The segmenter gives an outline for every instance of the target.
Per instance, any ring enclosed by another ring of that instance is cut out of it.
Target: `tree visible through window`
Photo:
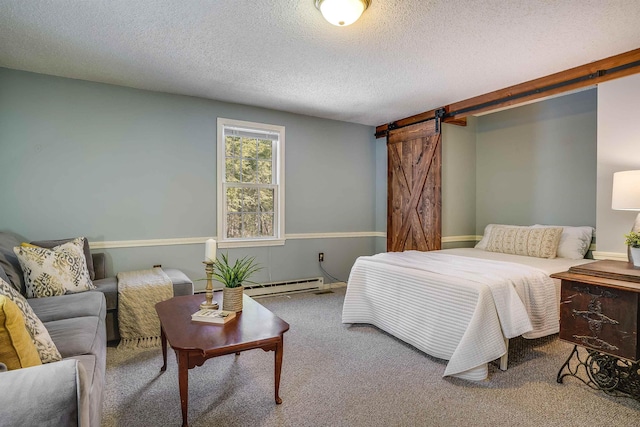
[[[283,163],[284,127],[278,126],[218,119],[219,134],[222,144],[218,149],[219,184],[218,188],[222,196],[219,200],[219,215],[218,238],[222,241],[270,240],[279,239],[283,236],[283,222],[281,217],[284,212],[280,205],[282,200]]]

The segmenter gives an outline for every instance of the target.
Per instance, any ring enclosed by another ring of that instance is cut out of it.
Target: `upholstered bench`
[[[107,313],[106,318],[107,341],[112,341],[120,339],[118,324],[118,286],[116,277],[106,277],[105,266],[105,257],[103,253],[92,254],[95,273],[95,279],[92,283],[96,286],[96,290],[104,293],[106,300]],[[173,284],[174,296],[191,295],[195,292],[192,281],[181,271],[177,269],[163,269],[163,270],[169,277]]]

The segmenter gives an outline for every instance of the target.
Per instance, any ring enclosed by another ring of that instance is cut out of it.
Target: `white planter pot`
[[[632,247],[630,247],[630,249],[632,261],[635,267],[640,267],[640,248]]]

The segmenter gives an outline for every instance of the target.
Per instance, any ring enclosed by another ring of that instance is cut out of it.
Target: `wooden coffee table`
[[[275,402],[280,405],[279,387],[283,353],[283,334],[290,329],[288,324],[248,296],[243,295],[243,311],[236,314],[236,318],[222,325],[196,323],[191,321],[191,314],[199,310],[200,303],[204,300],[204,295],[196,295],[180,296],[158,303],[155,307],[160,320],[163,360],[161,371],[165,371],[167,366],[167,340],[175,352],[178,365],[179,388],[182,412],[183,426],[187,426],[188,390],[188,370],[201,365],[209,358],[233,353],[238,354],[242,351],[261,348],[265,351],[275,351]],[[222,292],[214,292],[214,299],[222,308]]]

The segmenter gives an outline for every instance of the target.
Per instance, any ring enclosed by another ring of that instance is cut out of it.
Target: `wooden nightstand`
[[[627,262],[604,260],[573,267],[567,272],[554,274],[550,277],[561,279],[560,320],[560,339],[575,344],[572,352],[558,373],[557,381],[561,384],[564,377],[570,376],[576,377],[592,388],[602,390],[610,394],[628,396],[640,401],[640,379],[639,370],[640,349],[638,339],[640,296],[640,271]],[[587,358],[582,358],[577,346],[586,348]],[[588,380],[578,375],[581,370],[585,370]]]

